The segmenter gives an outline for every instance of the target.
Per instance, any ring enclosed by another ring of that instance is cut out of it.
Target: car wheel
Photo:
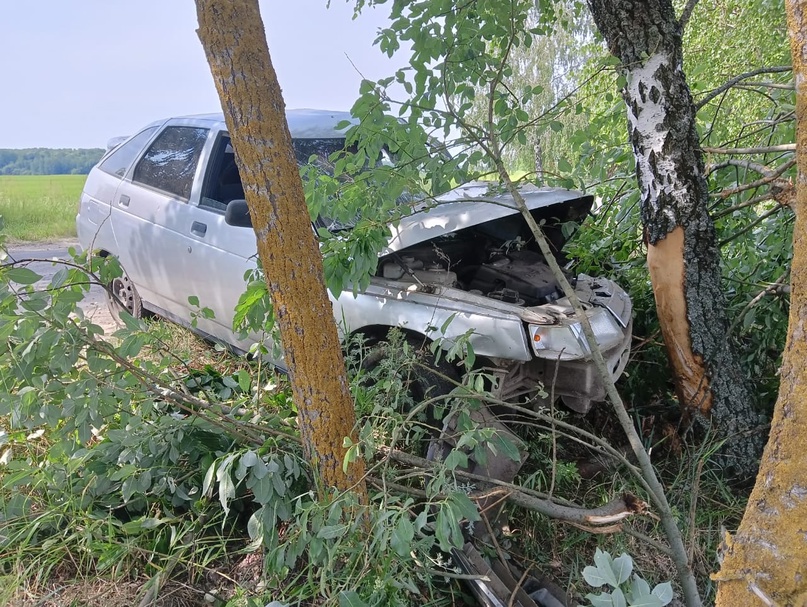
[[[454,388],[459,380],[459,376],[455,368],[443,359],[435,363],[434,356],[423,339],[416,336],[405,336],[404,340],[415,354],[417,364],[402,364],[406,377],[399,378],[405,381],[404,387],[406,399],[413,407],[424,401],[449,394]],[[360,364],[362,371],[368,374],[368,382],[373,383],[381,379],[377,374],[377,370],[389,359],[397,357],[402,344],[394,340],[390,342],[383,339],[370,345]],[[430,406],[427,410],[423,411],[419,421],[430,430],[426,433],[429,441],[439,436],[442,422],[434,406]],[[420,455],[425,455],[427,444],[423,445]]]
[[[121,315],[125,309],[133,318],[139,319],[144,317],[144,312],[141,299],[134,285],[125,273],[123,275],[112,280],[109,284],[107,290],[107,301],[110,312],[113,318],[119,325],[123,323]]]

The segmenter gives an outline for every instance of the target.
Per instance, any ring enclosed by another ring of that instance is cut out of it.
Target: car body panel
[[[391,238],[380,254],[378,271],[364,291],[331,296],[335,320],[343,335],[361,332],[378,334],[396,326],[430,340],[444,338],[446,347],[465,336],[478,356],[501,377],[500,393],[511,395],[532,392],[558,367],[563,376],[555,390],[581,411],[605,394],[580,331],[580,321],[549,272],[526,231],[509,241],[514,226],[524,227],[511,196],[490,191],[490,183],[472,182],[425,202],[390,228]],[[89,175],[80,201],[77,228],[81,246],[116,255],[142,298],[144,307],[243,352],[259,340],[270,346],[265,335],[240,338],[232,329],[235,306],[245,286],[245,274],[257,266],[255,231],[226,223],[224,212],[233,196],[244,191],[236,172],[236,188],[224,183],[227,163],[236,166],[222,114],[211,114],[156,121],[129,140],[115,143]],[[580,275],[575,282],[587,316],[598,326],[599,339],[614,378],[622,373],[630,347],[631,302],[614,282]],[[583,220],[593,198],[570,190],[526,186],[519,189],[534,218],[542,222],[553,247],[559,252],[565,241],[563,222]],[[292,110],[286,114],[293,141],[339,141],[345,134],[337,125],[355,122],[348,113],[317,110]],[[173,161],[184,167],[182,196],[145,182],[164,183],[159,178],[137,177],[139,163],[146,160],[170,173]],[[161,156],[158,142],[189,127],[196,135],[197,164],[193,168],[185,147]],[[209,319],[188,301],[193,296],[216,314]],[[130,166],[116,168],[115,158],[124,159],[136,149]],[[156,132],[139,148],[150,127]],[[207,129],[203,145],[199,129]],[[283,368],[282,357],[271,361]],[[192,183],[186,183],[192,167]]]

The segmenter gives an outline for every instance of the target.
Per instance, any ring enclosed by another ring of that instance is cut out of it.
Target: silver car
[[[444,327],[445,344],[468,334],[478,362],[498,377],[498,394],[505,399],[535,392],[540,385],[554,381],[553,392],[580,413],[605,396],[574,310],[560,290],[510,197],[499,194],[491,205],[487,183],[470,183],[446,194],[391,227],[391,238],[379,257],[377,271],[364,291],[331,296],[335,318],[344,336],[359,332],[371,338],[383,338],[393,326],[430,341],[436,337],[433,327]],[[244,192],[222,114],[171,118],[150,124],[129,139],[116,143],[90,172],[81,197],[77,226],[81,247],[117,256],[125,273],[110,286],[135,317],[147,310],[186,326],[191,324],[190,296],[215,312],[213,319],[197,316],[195,330],[240,351],[247,351],[257,338],[240,339],[232,326],[235,306],[245,287],[244,274],[257,263],[255,234],[236,218],[244,208]],[[611,280],[580,275],[573,282],[615,379],[623,372],[630,351],[632,305],[626,293]],[[315,154],[323,158],[345,147],[345,134],[334,127],[351,116],[347,113],[312,110],[291,110],[286,115],[300,164]],[[565,242],[561,224],[584,219],[594,198],[571,190],[527,187],[522,190],[526,202],[558,252]],[[272,361],[282,368],[282,358]]]

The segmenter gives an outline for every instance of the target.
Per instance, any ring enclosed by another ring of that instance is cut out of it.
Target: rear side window
[[[154,126],[146,129],[119,146],[99,164],[99,169],[123,179],[129,167],[142,150],[146,143],[152,136],[158,127]]]
[[[186,201],[190,196],[197,164],[208,134],[208,129],[195,127],[167,127],[154,141],[136,167],[132,179],[136,182],[170,193]]]

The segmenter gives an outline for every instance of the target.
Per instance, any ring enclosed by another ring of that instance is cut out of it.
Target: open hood
[[[387,247],[381,252],[383,256],[444,235],[489,222],[494,227],[503,218],[520,215],[513,199],[509,193],[488,195],[490,184],[483,182],[471,182],[441,195],[431,204],[409,216],[402,218],[397,226],[391,226],[392,235]],[[586,217],[593,203],[593,196],[565,189],[530,186],[520,187],[520,191],[535,219],[548,228],[547,235],[556,251],[560,250],[565,242],[560,225],[571,221],[579,223]]]

